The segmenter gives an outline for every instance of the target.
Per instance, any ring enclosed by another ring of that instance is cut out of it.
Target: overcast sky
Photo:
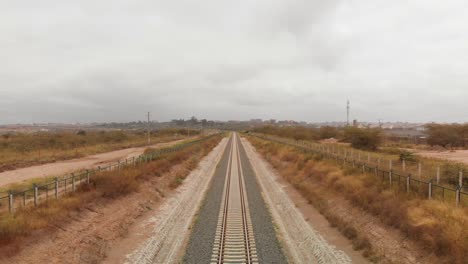
[[[464,0],[345,0],[239,0],[235,1],[207,0],[200,1],[186,0],[163,1],[155,0],[83,0],[77,1],[55,0],[0,0],[0,123],[126,121],[143,120],[146,111],[151,111],[154,119],[160,121],[193,116],[217,120],[263,118],[288,119],[310,121],[344,121],[346,117],[346,99],[350,99],[352,108],[351,115],[358,120],[463,122],[468,121],[468,2]]]

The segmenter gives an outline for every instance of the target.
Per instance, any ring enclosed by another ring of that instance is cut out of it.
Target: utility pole
[[[149,146],[151,141],[150,136],[150,112],[148,112],[147,115],[147,121],[148,119],[147,128],[147,143]]]
[[[349,122],[350,108],[350,103],[348,99],[347,102],[347,126],[349,126]]]

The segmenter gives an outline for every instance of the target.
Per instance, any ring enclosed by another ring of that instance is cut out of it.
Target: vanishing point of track
[[[231,263],[240,263],[257,264],[258,260],[255,246],[255,242],[249,210],[241,161],[239,149],[239,138],[237,134],[234,134],[231,143],[229,158],[226,174],[226,178],[216,232],[211,261],[212,264]]]

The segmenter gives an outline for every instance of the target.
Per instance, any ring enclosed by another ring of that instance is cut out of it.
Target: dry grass
[[[337,226],[342,231],[344,235],[353,240],[356,248],[365,248],[365,255],[371,255],[371,246],[363,234],[356,234],[354,230],[338,219],[334,219],[333,212],[327,211],[327,205],[316,193],[317,185],[327,188],[331,194],[343,196],[357,206],[373,214],[386,224],[399,229],[413,240],[418,242],[426,248],[429,253],[434,253],[448,263],[465,263],[468,256],[468,210],[464,208],[457,208],[445,203],[433,200],[426,200],[404,194],[399,194],[392,190],[386,189],[373,175],[361,174],[358,170],[350,168],[344,170],[340,168],[333,162],[322,160],[318,157],[287,146],[260,140],[256,138],[249,138],[255,146],[279,172],[287,180],[301,192],[303,196],[316,206],[329,220],[332,224]]]
[[[144,131],[89,131],[79,134],[75,132],[59,132],[55,133],[49,132],[44,132],[28,134],[20,134],[4,135],[0,137],[0,171],[2,171],[39,164],[71,159],[125,148],[145,145],[147,141],[147,137]],[[184,137],[185,130],[166,129],[153,134],[152,143],[164,142],[179,139]]]
[[[17,211],[12,215],[6,214],[0,217],[0,255],[9,256],[5,253],[10,251],[13,255],[16,248],[20,247],[21,240],[28,236],[41,230],[46,232],[56,226],[66,223],[71,215],[75,214],[92,203],[102,203],[119,198],[139,190],[140,185],[155,177],[170,177],[171,181],[181,181],[178,179],[183,179],[197,166],[198,162],[214,148],[218,144],[222,137],[216,136],[204,142],[188,147],[177,152],[165,154],[148,163],[142,164],[136,167],[128,167],[118,172],[114,171],[102,172],[92,177],[90,185],[81,185],[76,192],[62,197],[58,200],[52,200],[42,204],[37,207]],[[177,173],[169,173],[176,165],[180,168]],[[178,186],[171,186],[174,188]]]

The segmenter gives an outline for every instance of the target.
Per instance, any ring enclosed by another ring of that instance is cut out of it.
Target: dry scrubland
[[[52,232],[63,225],[70,221],[73,216],[91,204],[109,202],[134,192],[138,192],[141,185],[155,177],[170,177],[169,188],[175,188],[180,185],[188,174],[197,166],[198,162],[214,148],[222,138],[222,136],[215,136],[207,141],[188,147],[177,152],[164,154],[151,162],[142,164],[135,167],[128,167],[118,172],[113,171],[107,172],[102,172],[91,178],[90,186],[85,184],[78,187],[77,192],[68,194],[58,200],[52,200],[36,207],[19,210],[12,215],[0,215],[0,256],[8,257],[15,254],[21,247],[22,241],[33,234],[50,235],[46,232]],[[176,166],[180,167],[176,173],[167,173]]]
[[[334,137],[341,142],[335,143],[325,142],[326,145],[332,146],[340,152],[347,151],[348,155],[353,151],[355,159],[359,152],[362,159],[367,159],[368,153],[375,164],[378,158],[382,161],[380,166],[384,168],[388,168],[388,160],[393,160],[393,169],[398,172],[402,173],[402,161],[405,160],[406,168],[403,175],[410,174],[418,178],[418,163],[422,163],[422,168],[421,179],[426,180],[435,179],[437,174],[437,168],[440,167],[440,184],[450,188],[456,188],[458,186],[460,170],[464,172],[464,175],[468,175],[468,166],[465,164],[441,159],[422,157],[414,154],[405,149],[401,149],[399,144],[387,141],[383,135],[376,129],[343,128],[323,127],[318,129],[314,128],[298,127],[264,127],[253,130],[264,134],[297,140],[304,140],[313,142]],[[439,142],[435,138],[440,135],[439,130],[442,129],[448,133],[458,127],[450,125],[431,125],[429,130],[431,142],[435,141]],[[464,185],[468,184],[466,176]]]
[[[323,198],[318,190],[325,188],[328,195],[341,196],[347,199],[354,205],[372,214],[388,226],[397,228],[412,240],[417,242],[425,248],[427,254],[435,254],[440,259],[440,263],[465,263],[468,256],[468,208],[456,208],[451,205],[441,202],[432,200],[426,200],[404,194],[397,194],[387,189],[372,175],[361,173],[357,170],[349,169],[340,169],[334,162],[323,160],[319,157],[309,153],[305,153],[295,148],[250,137],[249,139],[260,153],[274,166],[284,178],[300,191],[302,195],[325,215],[333,226],[337,226],[344,235],[353,240],[356,249],[364,249],[363,254],[373,260],[377,261],[383,257],[376,254],[371,243],[364,233],[358,233],[353,227],[336,216],[328,207],[327,201]]]
[[[89,155],[106,152],[129,147],[142,146],[146,144],[147,137],[145,131],[79,131],[75,132],[40,132],[27,134],[23,133],[5,134],[0,137],[0,172],[33,165],[77,158]],[[152,133],[152,143],[164,142],[181,138],[187,134],[187,129],[167,129]],[[190,135],[198,134],[198,131],[190,131]]]

